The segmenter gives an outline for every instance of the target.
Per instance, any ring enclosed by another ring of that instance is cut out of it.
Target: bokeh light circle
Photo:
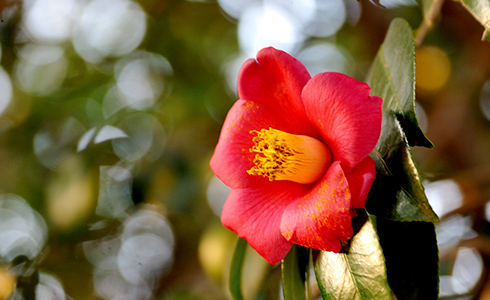
[[[244,52],[250,57],[254,57],[259,50],[265,47],[270,46],[292,53],[298,49],[306,37],[301,31],[301,25],[295,17],[289,12],[276,4],[266,2],[261,5],[255,5],[248,8],[241,16],[238,26],[238,37],[240,45]]]
[[[81,2],[78,0],[29,0],[24,2],[23,9],[24,7],[24,26],[30,37],[38,41],[51,43],[62,42],[70,38],[74,23],[77,17],[77,13],[81,7]]]
[[[24,91],[30,93],[40,96],[45,96],[53,92],[59,88],[63,82],[66,76],[68,66],[68,62],[64,54],[64,49],[59,46],[52,46],[37,44],[27,44],[19,49],[18,54],[19,58],[14,66],[14,78],[19,88]]]
[[[129,53],[138,47],[145,35],[146,31],[146,15],[138,3],[128,0],[94,0],[86,7],[81,16],[80,20],[75,28],[73,38],[73,42],[75,49],[80,56],[89,62],[96,63],[100,62],[107,57],[115,57],[124,55]]]
[[[0,90],[2,91],[0,94],[0,115],[4,112],[11,102],[13,95],[13,91],[12,82],[9,75],[4,69],[0,67]]]
[[[173,247],[165,240],[153,234],[141,234],[130,237],[124,241],[117,257],[117,261],[121,274],[127,281],[136,283],[143,282],[153,278],[158,274],[167,269],[171,266],[173,259]]]
[[[18,256],[23,255],[31,259],[37,256],[43,248],[46,240],[47,230],[46,224],[43,218],[35,211],[34,211],[24,199],[15,195],[8,194],[0,196],[0,259],[7,260],[11,260]]]
[[[118,123],[118,128],[122,129],[128,136],[128,138],[122,139],[117,139],[112,141],[114,151],[119,158],[125,161],[133,162],[145,156],[145,158],[151,161],[157,159],[161,155],[166,141],[165,132],[162,125],[156,118],[149,114],[143,113],[136,113],[128,116]]]

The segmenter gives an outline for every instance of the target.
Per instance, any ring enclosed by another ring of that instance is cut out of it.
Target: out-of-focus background
[[[228,299],[226,276],[236,236],[220,226],[219,215],[228,190],[210,171],[208,164],[226,114],[236,99],[237,72],[242,63],[263,47],[271,45],[288,52],[303,62],[312,74],[327,71],[338,71],[363,80],[392,19],[403,16],[417,30],[422,20],[422,5],[415,0],[290,0],[221,0],[215,1],[149,0],[1,0],[0,8],[0,298],[24,299]],[[417,50],[417,113],[424,130],[435,145],[434,149],[414,149],[414,155],[424,179],[429,200],[441,218],[437,228],[441,259],[441,297],[445,299],[490,299],[489,267],[490,247],[490,44],[481,40],[483,28],[458,1],[446,0],[434,24]],[[246,299],[280,299],[280,267],[269,265],[253,251],[248,251],[244,287]]]

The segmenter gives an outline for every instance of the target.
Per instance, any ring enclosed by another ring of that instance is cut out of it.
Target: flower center
[[[255,144],[248,151],[257,153],[253,161],[255,165],[246,172],[251,175],[261,175],[269,178],[270,181],[277,180],[288,180],[304,184],[314,183],[321,178],[332,161],[331,153],[323,143],[315,139],[308,136],[291,134],[275,129],[269,128],[270,129],[253,130],[249,133],[257,135],[252,139]]]

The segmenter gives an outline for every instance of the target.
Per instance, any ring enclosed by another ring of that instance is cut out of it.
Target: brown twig
[[[429,29],[433,26],[434,22],[435,19],[439,16],[444,0],[433,0],[433,1],[430,7],[424,16],[424,18],[421,24],[417,30],[414,40],[415,40],[416,47],[419,47],[422,43]]]

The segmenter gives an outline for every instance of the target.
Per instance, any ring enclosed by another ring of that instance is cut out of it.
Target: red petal
[[[240,99],[251,100],[259,104],[264,104],[273,105],[275,109],[275,113],[287,123],[291,129],[288,133],[308,135],[314,137],[318,137],[318,134],[307,118],[301,97],[301,93],[303,88],[311,77],[305,67],[296,59],[285,52],[270,47],[265,48],[258,52],[256,60],[250,59],[244,63],[240,71],[238,79],[238,92]]]
[[[334,160],[341,161],[343,169],[347,172],[369,155],[374,148],[380,135],[382,115],[381,111],[382,99],[375,96],[369,96],[371,89],[367,84],[356,80],[340,73],[321,73],[312,78],[305,87],[302,94],[305,107],[308,115],[313,123],[315,123],[322,136],[322,140],[326,143],[333,155]]]
[[[291,129],[287,123],[275,113],[274,109],[264,104],[258,104],[252,101],[238,100],[230,110],[224,123],[221,133],[220,138],[210,163],[211,168],[218,178],[219,178],[227,185],[233,188],[241,188],[249,186],[254,186],[266,184],[270,182],[266,177],[250,175],[246,172],[253,166],[253,159],[256,153],[252,153],[248,150],[255,144],[251,139],[255,136],[250,131],[270,127],[288,132]]]
[[[253,248],[271,264],[275,264],[281,261],[291,248],[292,243],[287,241],[281,234],[279,227],[282,214],[286,206],[306,192],[303,185],[287,182],[278,182],[276,181],[269,185],[255,188],[233,189],[232,190],[223,208],[221,219],[223,225],[236,233],[241,237],[247,240],[251,247]]]
[[[331,165],[325,175],[315,186],[311,191],[302,198],[289,205],[284,212],[280,227],[281,232],[286,239],[296,244],[311,248],[328,251],[339,252],[341,247],[340,240],[347,240],[352,236],[353,232],[351,223],[350,204],[350,195],[348,183],[341,168],[340,162],[336,161]]]
[[[376,167],[372,157],[368,157],[362,161],[349,173],[346,175],[351,193],[351,208],[365,208],[365,204],[369,191],[374,180],[376,175]]]

